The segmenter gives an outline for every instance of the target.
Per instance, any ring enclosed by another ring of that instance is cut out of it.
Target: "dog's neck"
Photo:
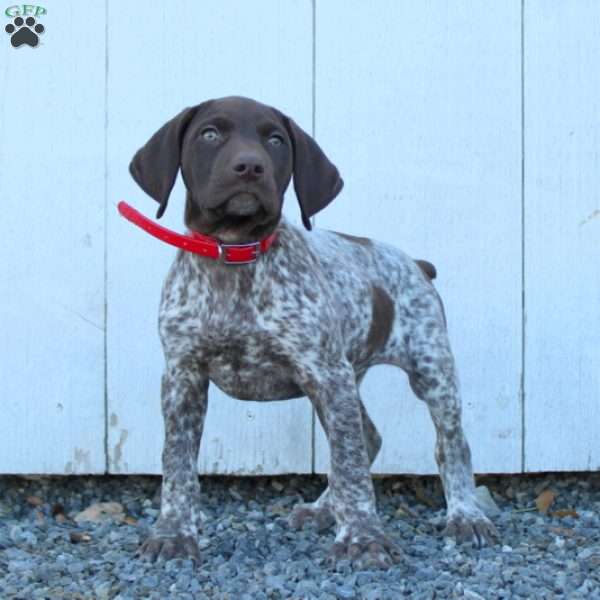
[[[216,260],[183,251],[183,258],[190,263],[201,278],[208,278],[207,285],[214,289],[220,289],[232,287],[241,282],[248,282],[256,278],[261,278],[265,276],[270,267],[282,251],[286,240],[289,236],[290,223],[282,217],[275,230],[275,238],[268,250],[259,254],[254,262],[248,263],[238,263],[228,264],[221,260]]]

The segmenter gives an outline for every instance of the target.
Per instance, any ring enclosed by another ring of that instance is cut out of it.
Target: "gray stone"
[[[68,572],[72,575],[78,574],[84,571],[85,567],[84,563],[80,561],[76,561],[76,562],[71,563],[67,566]]]
[[[494,500],[489,490],[486,486],[477,486],[475,492],[476,498],[479,506],[488,517],[495,517],[499,515],[501,511]]]
[[[157,575],[151,574],[150,574],[141,578],[141,583],[142,585],[151,589],[158,587],[159,583],[159,579]]]
[[[20,479],[0,476],[0,497],[9,510],[11,519],[0,519],[0,596],[35,599],[81,597],[161,600],[172,597],[181,600],[270,600],[282,597],[297,600],[337,600],[341,598],[375,600],[446,598],[567,598],[593,600],[600,598],[600,485],[578,485],[587,475],[571,476],[554,475],[566,485],[559,485],[561,506],[575,507],[581,519],[559,519],[530,512],[513,513],[516,503],[504,506],[495,520],[501,535],[501,544],[478,550],[467,544],[455,545],[440,535],[443,512],[415,504],[411,496],[380,494],[386,484],[376,480],[382,522],[406,553],[401,563],[389,570],[355,571],[349,561],[340,561],[339,569],[330,569],[324,562],[333,541],[333,531],[317,533],[314,527],[292,532],[283,518],[273,518],[270,511],[280,497],[268,481],[239,480],[234,483],[241,497],[253,500],[238,500],[228,493],[228,480],[206,478],[201,504],[208,517],[201,534],[202,558],[200,565],[181,559],[151,565],[133,557],[139,543],[148,533],[152,519],[144,517],[143,510],[158,507],[150,502],[156,488],[155,478],[64,478],[44,487],[30,481],[26,490]],[[108,522],[81,527],[92,539],[73,545],[68,537],[73,525],[55,521],[49,512],[58,502],[69,515],[101,501],[119,502],[137,522],[137,526]],[[519,492],[525,506],[532,506],[537,478],[509,478],[515,498]],[[325,483],[318,478],[299,477],[297,488],[309,502],[322,492]],[[42,524],[22,498],[34,495],[44,499]],[[489,478],[488,488],[506,494],[506,478]],[[399,501],[413,512],[415,516],[394,517]],[[299,499],[295,492],[280,505],[288,509]],[[246,524],[252,523],[254,531],[248,531]]]
[[[356,598],[356,594],[354,589],[347,585],[343,585],[335,588],[335,594],[337,598],[344,600],[351,600]]]
[[[384,589],[379,586],[370,586],[367,590],[363,592],[363,596],[364,600],[384,600]]]
[[[472,590],[468,589],[464,589],[463,596],[468,600],[486,600],[483,596],[476,592]]]

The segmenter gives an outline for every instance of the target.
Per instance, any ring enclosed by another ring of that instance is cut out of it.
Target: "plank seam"
[[[526,438],[526,422],[525,417],[526,403],[525,399],[526,337],[525,268],[525,155],[525,0],[521,0],[521,76],[521,370],[520,393],[521,415],[521,471],[525,473],[526,467],[525,444]]]
[[[316,140],[316,0],[311,0],[312,14],[312,83],[311,98],[312,104],[311,108],[312,112],[311,133]],[[315,410],[311,402],[311,473],[315,473],[316,463],[316,421]],[[312,221],[314,227],[317,219],[313,216]]]
[[[104,473],[109,474],[109,451],[108,428],[108,346],[107,334],[108,324],[108,255],[108,179],[108,69],[109,65],[108,46],[108,17],[109,13],[108,4],[109,0],[105,0],[105,24],[104,41],[105,45],[104,78],[104,195],[104,255],[103,259],[104,263],[104,341],[103,358],[104,362],[103,369],[104,387],[103,391],[104,411],[104,452],[105,458]]]

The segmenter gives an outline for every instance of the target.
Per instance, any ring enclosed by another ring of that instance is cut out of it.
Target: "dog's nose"
[[[265,170],[265,166],[263,161],[259,155],[254,153],[244,153],[238,155],[233,162],[233,169],[237,176],[246,181],[252,181],[259,180],[263,175]]]

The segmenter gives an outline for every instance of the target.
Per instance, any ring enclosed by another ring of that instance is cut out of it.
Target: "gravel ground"
[[[389,533],[403,547],[406,560],[388,571],[353,571],[350,564],[342,562],[334,570],[326,567],[325,559],[333,538],[332,530],[320,534],[309,525],[299,532],[289,530],[285,519],[292,506],[301,499],[314,500],[326,484],[323,477],[241,478],[203,478],[203,498],[206,521],[201,540],[203,562],[199,567],[181,558],[153,565],[134,558],[134,552],[158,515],[160,478],[153,477],[0,477],[0,599],[208,599],[356,599],[373,600],[451,598],[539,598],[600,599],[600,473],[590,474],[479,478],[477,484],[487,486],[498,508],[494,521],[503,537],[499,545],[478,550],[466,544],[458,545],[440,536],[444,521],[443,498],[438,478],[396,477],[376,480],[379,510]],[[80,512],[100,502],[113,502],[103,508],[104,521],[83,521]]]

